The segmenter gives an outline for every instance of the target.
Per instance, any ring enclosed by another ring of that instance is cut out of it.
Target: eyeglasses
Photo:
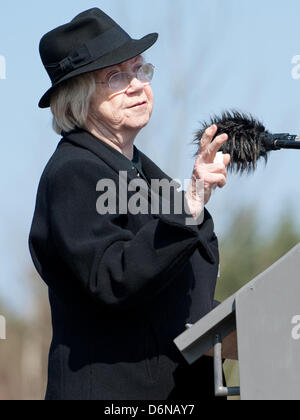
[[[151,63],[146,63],[139,68],[137,72],[133,76],[128,73],[124,72],[119,72],[111,76],[107,82],[100,81],[95,84],[108,85],[110,90],[114,93],[120,92],[124,90],[127,90],[130,84],[131,80],[135,77],[141,82],[145,85],[150,84],[153,78],[154,72],[154,67]]]

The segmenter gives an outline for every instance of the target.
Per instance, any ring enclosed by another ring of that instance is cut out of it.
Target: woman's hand
[[[216,187],[222,188],[226,185],[227,169],[226,169],[230,162],[230,154],[223,155],[223,163],[214,163],[217,153],[222,146],[228,139],[228,134],[219,135],[214,141],[212,141],[218,129],[215,124],[207,129],[201,140],[201,146],[200,151],[196,159],[192,176],[186,195],[186,199],[193,217],[196,218],[201,214],[205,206],[210,200],[212,192]]]

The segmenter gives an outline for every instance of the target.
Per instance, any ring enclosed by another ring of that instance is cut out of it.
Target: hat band
[[[73,50],[71,54],[58,63],[48,64],[45,67],[53,83],[55,83],[62,77],[74,70],[83,66],[91,63],[96,60],[101,58],[105,55],[122,46],[130,40],[131,40],[130,36],[120,27],[114,27],[104,33],[93,39],[88,41],[77,49]]]

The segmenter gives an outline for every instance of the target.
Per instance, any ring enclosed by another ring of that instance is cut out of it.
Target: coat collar
[[[135,154],[135,158],[139,155],[140,159],[131,161],[115,149],[103,142],[90,133],[82,129],[77,129],[68,133],[63,133],[63,138],[58,146],[65,142],[73,143],[74,144],[90,151],[96,155],[117,173],[121,171],[127,171],[128,177],[128,182],[136,178],[136,171],[134,165],[138,166],[140,164],[145,175],[150,184],[152,179],[157,179],[159,180],[166,179],[171,182],[173,180],[166,174],[149,158],[134,146]],[[178,187],[181,186],[177,183]]]

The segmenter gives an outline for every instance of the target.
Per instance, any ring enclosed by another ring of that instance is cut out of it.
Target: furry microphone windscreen
[[[216,137],[225,133],[230,137],[220,150],[222,153],[231,155],[231,160],[228,169],[240,173],[246,172],[249,173],[254,171],[257,167],[257,163],[259,159],[264,159],[266,165],[268,158],[268,150],[264,141],[270,134],[266,130],[262,123],[249,114],[241,113],[237,111],[225,111],[221,117],[214,116],[209,123],[204,122],[201,129],[197,132],[194,142],[198,147],[198,151],[194,156],[198,155],[201,149],[201,140],[206,129],[214,124],[218,126]]]

